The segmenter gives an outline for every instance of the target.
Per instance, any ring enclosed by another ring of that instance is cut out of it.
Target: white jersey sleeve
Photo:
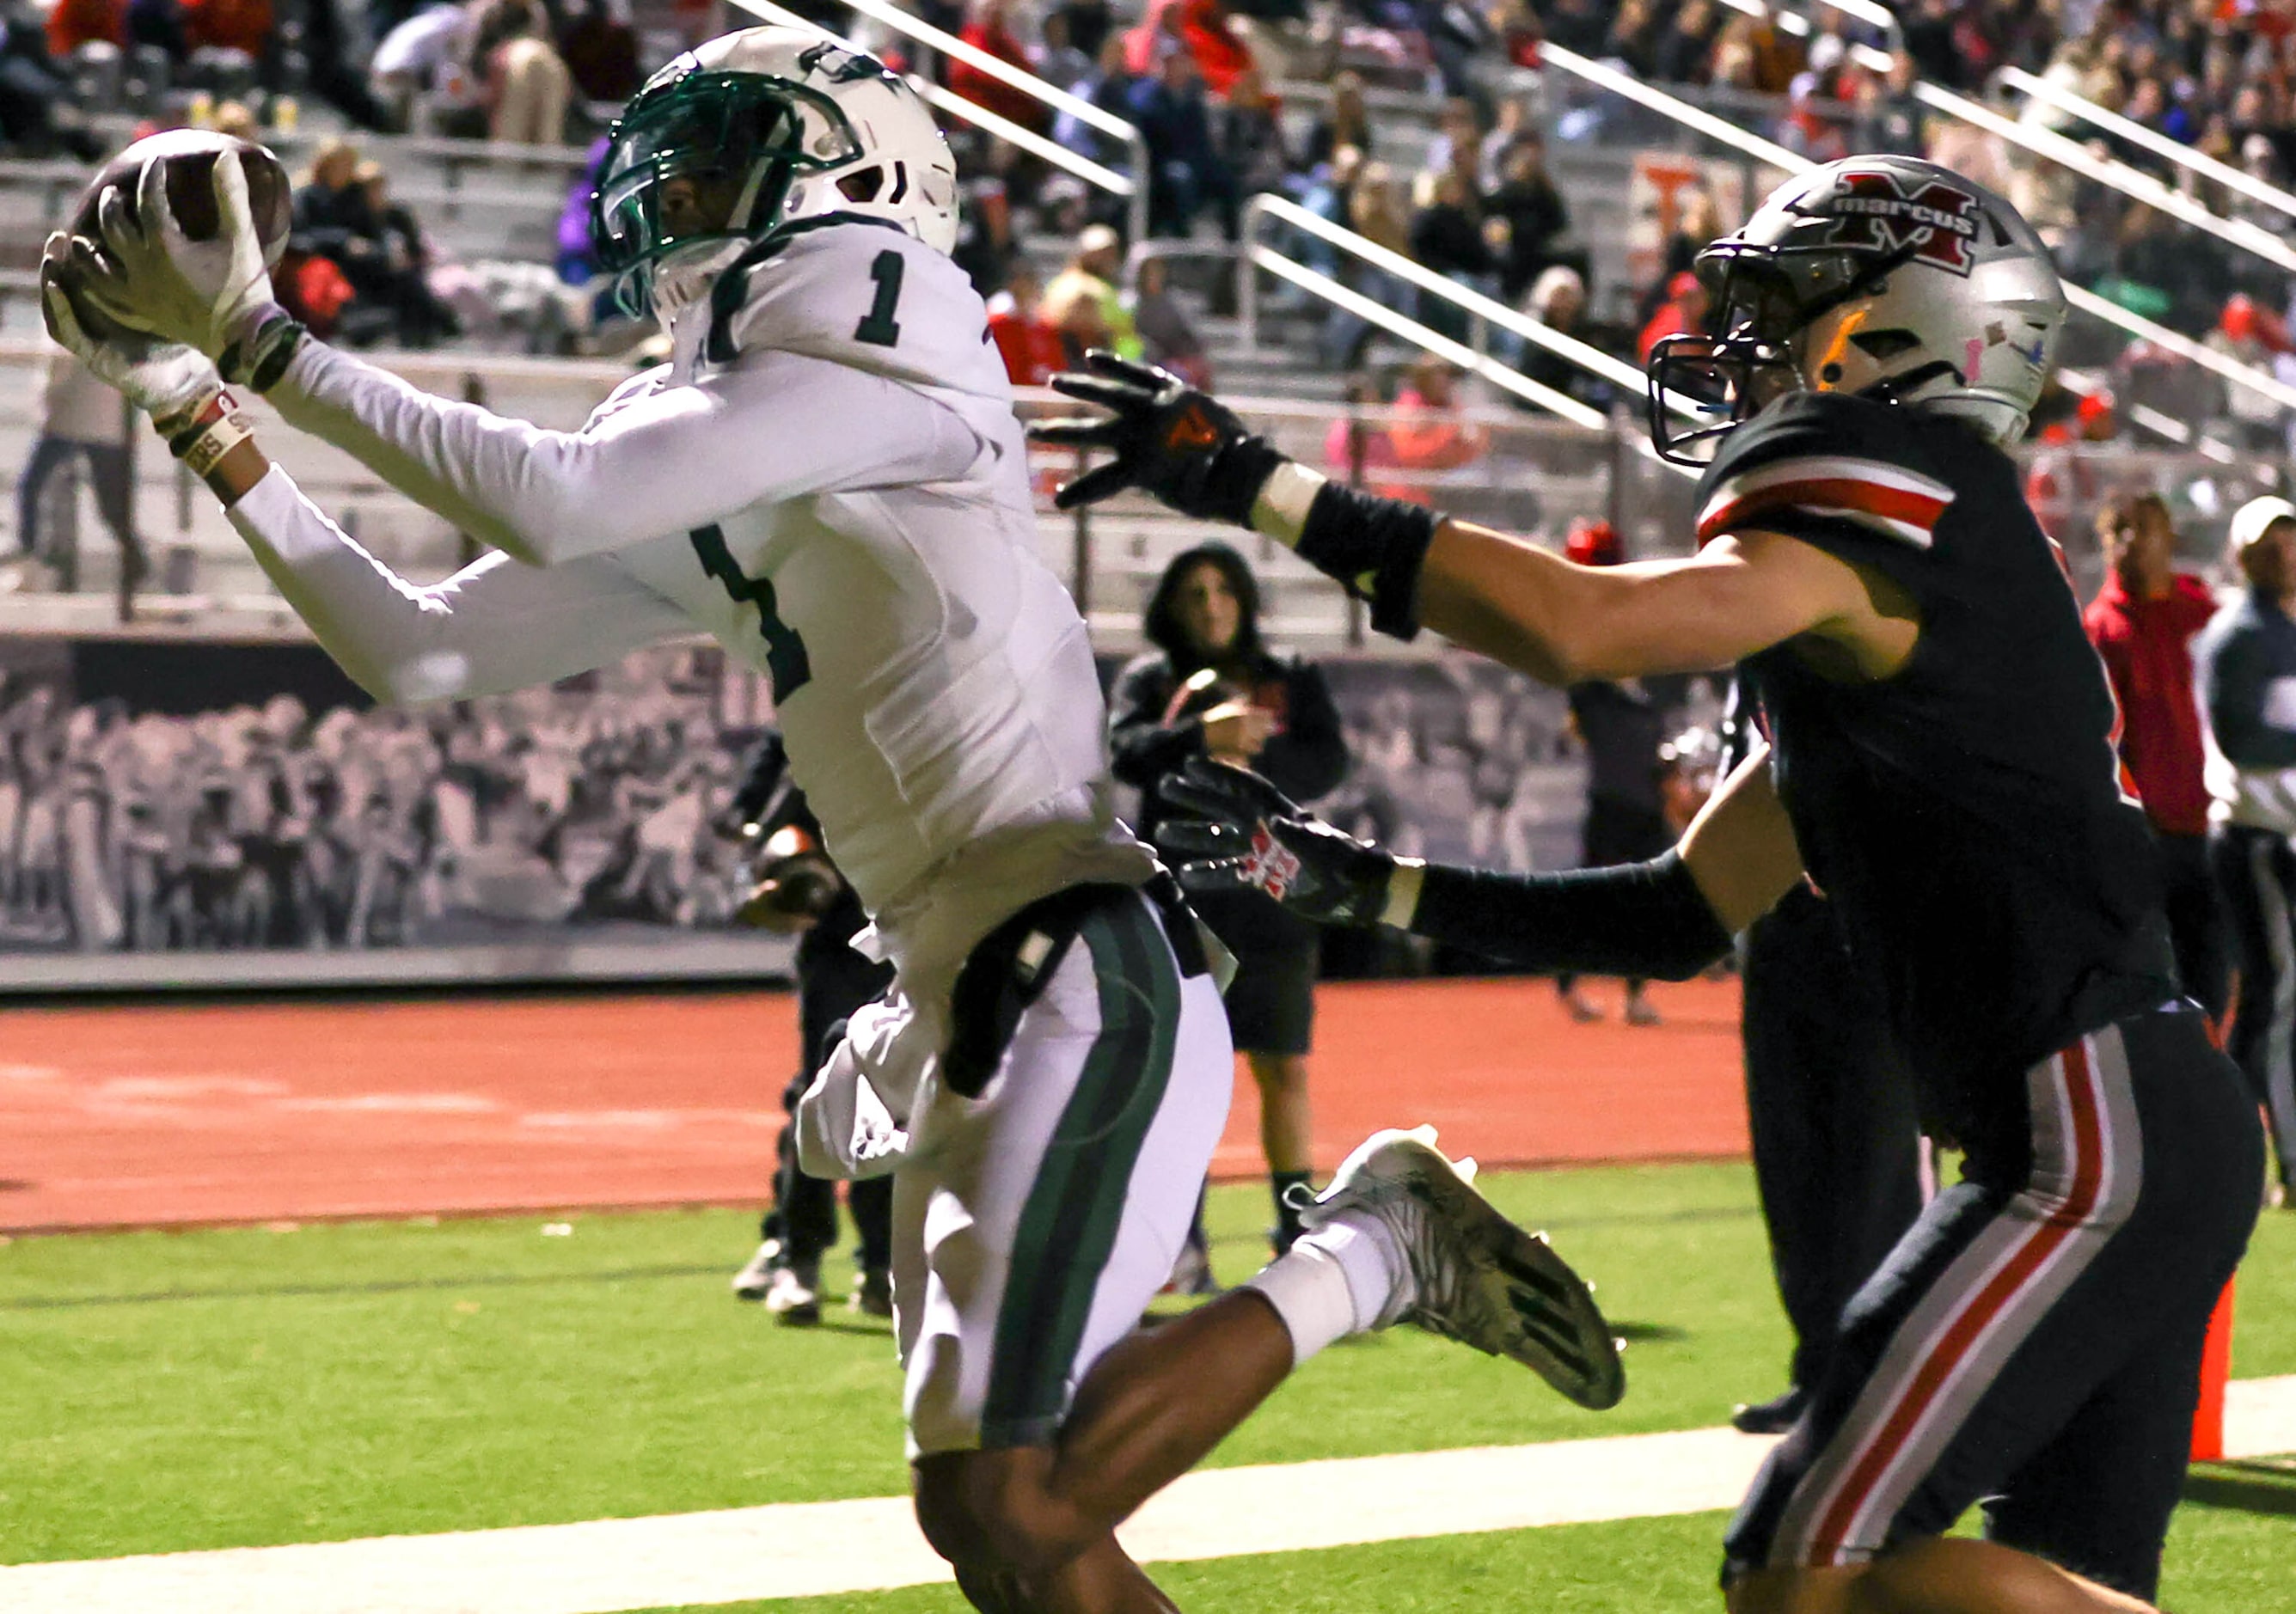
[[[491,546],[533,563],[549,564],[693,530],[743,508],[823,494],[933,481],[962,475],[983,449],[977,429],[914,387],[792,351],[767,351],[685,385],[626,389],[578,432],[554,431],[425,393],[390,373],[320,344],[308,344],[267,397],[288,422],[350,453],[395,488]]]
[[[693,631],[689,615],[604,556],[544,569],[491,554],[429,588],[409,584],[362,548],[303,495],[285,471],[276,466],[228,512],[263,569],[348,676],[381,700],[412,701],[512,691],[585,671],[644,646]]]

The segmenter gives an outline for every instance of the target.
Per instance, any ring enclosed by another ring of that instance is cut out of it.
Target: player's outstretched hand
[[[192,241],[176,218],[167,195],[167,161],[156,157],[144,164],[133,198],[119,186],[107,191],[97,206],[102,251],[119,267],[119,274],[91,291],[90,305],[119,324],[194,348],[236,378],[243,379],[259,327],[288,319],[276,302],[250,208],[242,163],[222,160],[212,164],[218,225],[213,240]]]
[[[1166,371],[1097,348],[1086,354],[1087,373],[1063,373],[1052,378],[1051,387],[1070,397],[1111,410],[1108,417],[1038,422],[1029,426],[1029,438],[1040,443],[1111,451],[1116,457],[1057,489],[1054,504],[1066,511],[1136,487],[1185,515],[1248,526],[1259,488],[1283,457],[1222,404]]]
[[[160,422],[190,415],[222,389],[215,365],[192,348],[162,338],[127,331],[106,341],[91,335],[82,309],[93,299],[89,291],[113,273],[86,240],[57,231],[45,242],[40,274],[43,315],[49,335],[97,376]]]
[[[1160,824],[1154,841],[1177,862],[1183,888],[1199,895],[1254,889],[1315,922],[1365,925],[1377,922],[1385,906],[1394,861],[1389,855],[1336,829],[1290,800],[1267,780],[1243,768],[1196,758],[1159,783],[1158,795],[1176,814]]]

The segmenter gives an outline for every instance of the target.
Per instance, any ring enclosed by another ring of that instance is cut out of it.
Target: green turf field
[[[729,1298],[726,1278],[754,1243],[750,1218],[730,1211],[578,1217],[554,1233],[537,1218],[24,1239],[0,1251],[0,1562],[340,1539],[891,1494],[902,1489],[898,1380],[887,1328],[835,1313],[820,1331],[784,1330]],[[1515,1369],[1409,1331],[1349,1343],[1320,1356],[1216,1454],[1215,1463],[1266,1462],[1702,1426],[1778,1388],[1785,1346],[1745,1167],[1695,1165],[1496,1176],[1491,1193],[1598,1281],[1607,1311],[1630,1340],[1628,1398],[1609,1415],[1572,1409]],[[1498,1589],[1542,1585],[1536,1606],[1596,1610],[1710,1609],[1718,1517],[1615,1523],[1167,1567],[1159,1577],[1201,1607],[1478,1609],[1511,1605]],[[2181,1520],[2169,1602],[2190,1614],[2296,1614],[2296,1479],[2223,1471]],[[2244,1279],[2235,1371],[2243,1377],[2296,1373],[2296,1215],[2267,1217]],[[1258,1264],[1265,1191],[1236,1187],[1212,1199],[1221,1274],[1233,1282]],[[773,1605],[796,1609],[957,1609],[953,1592],[928,1590]]]

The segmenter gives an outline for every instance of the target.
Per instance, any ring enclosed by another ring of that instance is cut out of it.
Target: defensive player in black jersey
[[[2176,984],[2142,814],[2119,790],[2111,698],[2057,556],[2026,507],[2008,455],[2038,393],[2066,305],[2045,246],[2006,202],[1934,164],[1884,156],[1833,162],[1793,179],[1699,260],[1720,335],[1679,340],[1653,358],[1653,430],[1669,456],[1709,455],[1694,558],[1587,569],[1509,537],[1350,491],[1284,460],[1209,397],[1103,356],[1061,389],[1114,414],[1044,433],[1117,454],[1064,491],[1070,503],[1139,486],[1185,512],[1257,526],[1370,600],[1374,624],[1406,637],[1423,625],[1552,683],[1739,666],[1769,716],[1773,741],[1729,777],[1675,849],[1649,864],[1551,876],[1505,876],[1398,859],[1318,823],[1249,773],[1199,762],[1167,792],[1200,818],[1162,838],[1198,888],[1248,884],[1323,921],[1389,923],[1539,968],[1686,978],[1806,876],[1824,890],[1913,1069],[1926,1126],[1967,1151],[1964,1180],[1939,1196],[1844,1314],[1833,1364],[1730,1527],[1724,1577],[1733,1614],[2145,1609],[2185,1461],[2206,1320],[2255,1218],[2262,1140],[2253,1105]],[[1948,1526],[1983,1498],[1988,1540],[1947,1539]]]

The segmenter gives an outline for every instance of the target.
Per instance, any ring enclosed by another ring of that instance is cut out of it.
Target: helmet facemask
[[[752,73],[694,71],[640,92],[613,130],[593,204],[592,233],[602,269],[616,277],[617,298],[634,315],[656,301],[656,282],[685,268],[721,268],[740,249],[782,220],[792,185],[809,176],[828,173],[860,160],[862,144],[840,107],[826,95],[791,81]]]

